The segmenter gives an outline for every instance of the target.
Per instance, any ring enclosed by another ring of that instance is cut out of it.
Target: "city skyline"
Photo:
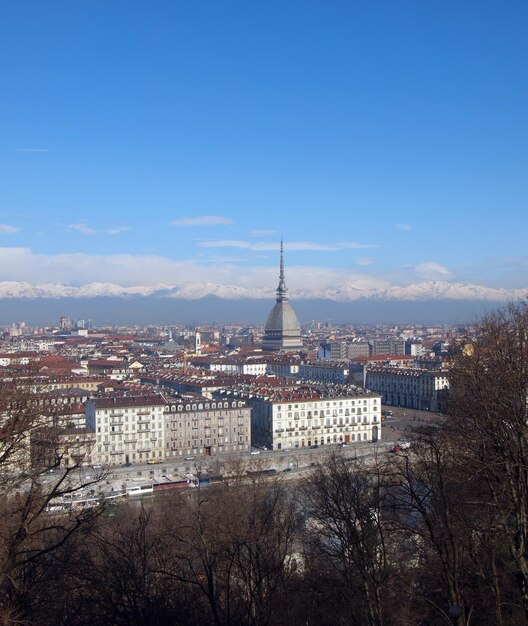
[[[172,297],[187,299],[204,297],[269,299],[275,290],[280,237],[284,237],[288,285],[293,298],[353,301],[359,298],[505,300],[528,288],[525,231],[528,224],[526,172],[528,96],[526,73],[528,7],[517,1],[501,7],[492,2],[431,5],[411,2],[373,5],[270,2],[265,6],[204,3],[92,3],[84,5],[27,3],[6,5],[0,27],[0,49],[4,57],[2,130],[0,142],[0,297],[76,297],[147,294],[173,287]]]

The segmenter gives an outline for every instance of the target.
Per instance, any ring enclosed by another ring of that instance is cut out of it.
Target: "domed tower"
[[[281,239],[279,286],[278,284],[276,302],[268,317],[262,344],[262,349],[268,351],[276,351],[280,350],[291,351],[301,350],[303,347],[300,331],[300,325],[296,315],[288,300],[288,290],[285,283],[284,272],[284,266],[283,243]]]

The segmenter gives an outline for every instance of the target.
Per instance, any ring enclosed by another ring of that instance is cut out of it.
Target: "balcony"
[[[138,424],[146,423],[150,423],[150,417],[146,418],[142,417],[137,419]]]
[[[137,432],[140,433],[145,433],[150,432],[151,429],[149,428],[138,428]]]
[[[124,416],[124,412],[122,411],[113,411],[109,413],[110,418],[115,417],[122,417]]]
[[[124,443],[137,443],[137,439],[135,438],[130,438],[126,437],[124,440]]]

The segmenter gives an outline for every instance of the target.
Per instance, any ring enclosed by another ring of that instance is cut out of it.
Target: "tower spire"
[[[284,243],[281,236],[280,245],[280,260],[279,281],[276,293],[276,301],[269,315],[266,323],[265,332],[262,343],[263,350],[279,350],[294,351],[301,350],[303,346],[301,335],[301,329],[298,319],[288,300],[288,291],[285,280],[284,247]]]
[[[280,253],[280,263],[279,284],[277,290],[277,302],[281,302],[287,300],[288,298],[287,294],[288,290],[285,283],[284,266],[284,259],[283,240],[281,236]]]

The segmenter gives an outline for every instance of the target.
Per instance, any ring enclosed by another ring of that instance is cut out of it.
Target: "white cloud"
[[[414,270],[417,276],[423,279],[430,280],[437,280],[435,279],[445,280],[451,277],[452,275],[450,271],[447,267],[436,262],[431,261],[424,263],[415,266]]]
[[[41,284],[83,285],[100,281],[103,275],[106,282],[126,287],[139,285],[146,286],[160,283],[177,286],[198,282],[245,288],[266,294],[273,294],[278,282],[278,266],[242,266],[234,262],[217,260],[209,262],[203,261],[176,261],[162,256],[117,254],[111,255],[92,255],[83,253],[46,255],[34,253],[30,248],[0,247],[0,281],[16,281]],[[380,288],[388,285],[387,281],[381,278],[352,273],[346,268],[324,268],[312,266],[287,266],[286,271],[286,280],[293,292],[316,293],[322,297],[326,289],[337,290],[352,282],[360,288]]]
[[[264,237],[273,235],[277,233],[277,231],[276,230],[258,229],[254,229],[249,231],[249,235],[253,237]]]
[[[88,235],[92,235],[97,233],[97,230],[87,226],[86,224],[82,223],[78,223],[76,224],[72,224],[68,225],[68,228],[75,230],[83,234]]]
[[[4,224],[0,224],[0,234],[15,234],[13,233],[19,232],[19,228],[10,225]]]
[[[402,223],[404,224],[398,224],[396,225],[397,229],[404,231],[409,231],[413,228],[412,225],[407,223]]]
[[[224,259],[205,261],[175,260],[160,256],[117,254],[110,255],[70,254],[37,254],[28,248],[0,247],[0,295],[38,293],[54,297],[70,295],[117,295],[125,293],[147,294],[162,288],[174,297],[193,298],[213,293],[221,297],[249,297],[273,299],[278,280],[278,267],[257,265],[251,266]],[[293,299],[318,298],[340,301],[351,301],[366,297],[386,298],[396,300],[455,299],[494,300],[526,296],[528,289],[519,289],[510,292],[448,281],[451,272],[441,264],[432,261],[418,265],[413,269],[424,280],[418,283],[402,285],[402,277],[371,276],[360,272],[351,272],[349,268],[334,268],[288,264],[286,268],[286,281]]]
[[[105,234],[112,235],[116,235],[128,231],[129,229],[128,227],[124,226],[117,227],[104,230],[100,230],[90,227],[84,223],[68,224],[68,228],[75,230],[85,235]]]
[[[182,227],[204,226],[208,226],[229,225],[233,223],[232,219],[226,217],[209,215],[204,216],[188,217],[183,217],[172,221],[171,225]]]
[[[293,241],[284,243],[286,251],[335,251],[347,249],[364,249],[378,247],[377,245],[352,242],[343,242],[324,244],[307,241]],[[279,242],[255,242],[239,240],[207,240],[198,242],[198,246],[206,248],[214,248],[227,247],[257,251],[273,251],[278,250],[280,246]]]

